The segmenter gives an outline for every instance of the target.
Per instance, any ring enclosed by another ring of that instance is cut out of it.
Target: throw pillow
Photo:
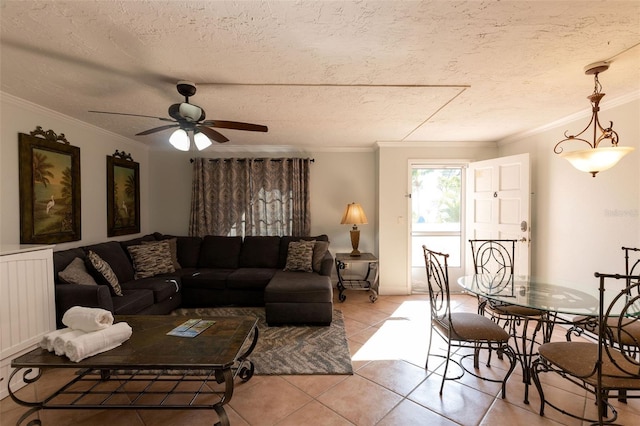
[[[314,247],[313,251],[312,266],[314,272],[320,272],[322,264],[322,261],[329,247],[329,242],[325,241],[316,241]]]
[[[116,296],[123,296],[123,294],[117,277],[108,263],[104,261],[101,257],[94,252],[90,250],[88,251],[87,258],[91,265],[95,270],[110,286]]]
[[[177,259],[177,238],[169,238],[171,239],[160,240],[165,241],[169,243],[169,247],[171,256],[172,263],[175,270],[183,269]],[[142,243],[143,245],[148,244],[154,244],[158,241],[143,241]]]
[[[313,241],[306,241],[290,242],[289,245],[286,264],[284,270],[287,271],[291,271],[312,272],[313,249],[315,245],[316,241],[312,240]]]
[[[98,285],[94,278],[88,272],[85,265],[83,259],[76,257],[66,268],[58,273],[58,276],[62,282],[71,284],[94,285]]]
[[[127,248],[132,258],[135,272],[135,279],[151,277],[159,274],[176,272],[173,265],[172,258],[168,241],[159,241],[154,243],[130,246]]]

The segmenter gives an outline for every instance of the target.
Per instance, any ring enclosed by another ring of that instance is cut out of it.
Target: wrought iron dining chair
[[[614,423],[617,418],[617,411],[609,402],[609,398],[640,398],[640,358],[620,349],[614,342],[627,341],[640,348],[640,339],[631,331],[640,321],[640,275],[596,274],[599,279],[599,304],[597,320],[598,327],[597,342],[574,342],[570,341],[546,343],[538,348],[539,358],[533,362],[531,369],[534,382],[539,393],[541,402],[540,415],[544,415],[545,406],[548,405],[568,416],[601,425]],[[554,403],[546,399],[540,376],[547,372],[557,373],[563,378],[579,386],[594,395],[597,407],[597,419],[566,411]],[[604,295],[606,290],[618,292],[611,302],[605,307]],[[621,290],[614,290],[614,283],[618,283],[630,283]]]
[[[596,316],[586,316],[577,316],[572,319],[573,326],[568,329],[566,335],[567,341],[571,341],[572,335],[581,336],[582,335],[596,341],[599,329]],[[625,263],[625,275],[630,277],[640,275],[640,248],[621,247],[624,253]],[[614,333],[608,337],[615,339],[610,343],[619,345],[621,349],[628,351],[631,354],[640,354],[640,347],[633,344],[636,340],[640,340],[640,323],[628,325],[627,331],[636,337],[633,339],[625,339],[622,341],[616,341],[617,333]],[[638,281],[630,278],[626,282],[626,287],[630,287],[634,283]],[[615,327],[617,321],[611,321],[610,327]]]
[[[514,278],[515,244],[518,240],[508,239],[471,239],[470,243],[475,274],[482,274],[490,277],[486,284],[503,293],[510,285],[513,292]],[[533,340],[526,337],[527,333],[518,333],[517,327],[521,325],[525,330],[529,325],[529,321],[533,320],[537,321],[534,336],[542,329],[543,333],[543,341],[548,341],[551,337],[546,335],[544,325],[547,318],[547,312],[540,310],[478,297],[478,314],[487,314],[495,321],[507,329],[514,338],[518,354],[524,354],[532,352],[526,347],[534,344]]]
[[[501,327],[490,319],[477,313],[457,312],[452,312],[451,308],[448,269],[448,260],[449,255],[430,250],[423,246],[430,300],[431,322],[431,329],[425,370],[428,367],[434,333],[438,334],[447,344],[445,365],[439,394],[442,394],[445,380],[458,380],[467,372],[480,379],[502,384],[502,399],[506,394],[506,382],[516,366],[516,355],[514,351],[509,345],[509,334]],[[498,380],[487,377],[482,377],[478,371],[479,367],[479,355],[482,350],[496,351],[501,354],[505,354],[509,361],[509,368],[502,380]],[[459,360],[452,360],[452,348],[467,348],[473,350],[469,353],[463,354]],[[453,377],[446,377],[450,361],[460,366],[460,374]],[[465,367],[463,361],[469,357],[473,357],[473,371]]]

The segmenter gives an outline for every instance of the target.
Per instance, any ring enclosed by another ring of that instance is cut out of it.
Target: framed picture
[[[133,161],[130,155],[123,152],[116,151],[113,156],[107,156],[107,234],[109,237],[136,233],[140,233],[140,195],[139,172],[139,163]]]
[[[52,130],[44,131],[39,126],[29,134],[19,133],[20,243],[25,244],[49,244],[81,240],[81,198],[80,175],[80,148],[70,145],[63,134],[57,135]]]

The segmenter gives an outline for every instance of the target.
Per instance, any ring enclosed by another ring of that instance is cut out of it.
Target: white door
[[[528,276],[530,272],[530,199],[529,154],[524,154],[511,156],[470,163],[467,175],[466,207],[466,221],[467,251],[466,274],[473,274],[472,260],[468,239],[516,239],[515,272],[516,276]]]

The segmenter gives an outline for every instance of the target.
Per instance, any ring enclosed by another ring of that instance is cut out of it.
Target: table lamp
[[[353,228],[350,232],[352,247],[352,251],[349,256],[360,256],[361,254],[358,249],[359,243],[360,231],[357,227],[358,224],[367,224],[367,218],[360,204],[354,202],[349,204],[348,204],[342,217],[341,224],[353,224]]]

